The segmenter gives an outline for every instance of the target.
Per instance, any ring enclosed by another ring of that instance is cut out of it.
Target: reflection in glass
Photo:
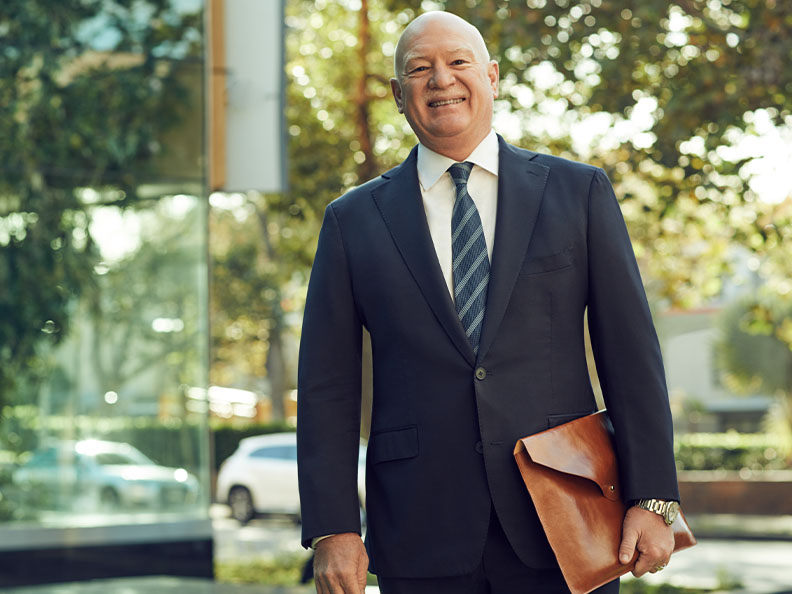
[[[0,445],[0,529],[93,526],[208,519],[208,452],[205,396],[207,369],[206,205],[203,195],[203,2],[199,0],[69,3],[58,0],[30,0],[18,14],[0,17],[3,57],[0,63],[0,98],[13,112],[0,122]]]

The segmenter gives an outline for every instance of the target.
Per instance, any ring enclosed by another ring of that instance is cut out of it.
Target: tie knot
[[[465,162],[463,163],[455,163],[450,166],[448,170],[454,183],[457,187],[466,185],[473,166],[473,162]]]

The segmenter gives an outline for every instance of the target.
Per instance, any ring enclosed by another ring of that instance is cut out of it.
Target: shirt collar
[[[426,190],[432,187],[455,161],[445,156],[435,152],[419,143],[417,158],[417,172],[422,188]],[[499,150],[497,136],[493,129],[488,134],[464,161],[469,161],[493,174],[498,176]]]

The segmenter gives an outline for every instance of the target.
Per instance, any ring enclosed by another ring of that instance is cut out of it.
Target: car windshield
[[[97,453],[94,457],[96,463],[103,466],[110,465],[150,465],[154,463],[141,454],[139,457],[135,457],[113,452]]]
[[[154,462],[132,446],[122,443],[114,443],[89,440],[77,443],[75,448],[78,454],[89,457],[94,459],[96,463],[103,466],[112,465],[156,465]]]

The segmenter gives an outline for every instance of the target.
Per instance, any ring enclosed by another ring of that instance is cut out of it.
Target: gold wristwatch
[[[655,499],[640,499],[635,501],[635,506],[655,513],[662,516],[667,526],[672,525],[679,513],[680,508],[679,503],[675,501]]]

